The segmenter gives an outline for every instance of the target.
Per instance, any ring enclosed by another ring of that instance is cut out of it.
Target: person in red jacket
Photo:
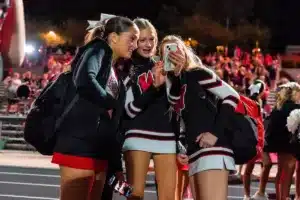
[[[2,63],[0,63],[0,79],[3,80],[3,71],[11,67],[19,67],[22,63],[24,59],[25,53],[25,28],[24,15],[23,0],[1,0],[0,3],[0,50],[2,59]]]
[[[255,108],[253,108],[252,117],[256,119],[258,119],[257,122],[257,131],[258,135],[257,152],[258,152],[257,156],[250,161],[246,164],[245,172],[243,178],[244,191],[245,195],[244,196],[244,200],[251,200],[250,195],[251,177],[256,161],[261,159],[262,157],[264,142],[264,136],[265,132],[263,123],[262,110],[262,105],[261,96],[263,95],[265,87],[265,83],[261,80],[257,80],[249,87],[250,95],[249,94],[250,99],[247,99],[250,101],[252,100],[256,102],[258,106]],[[246,98],[242,100],[244,101],[247,100]]]

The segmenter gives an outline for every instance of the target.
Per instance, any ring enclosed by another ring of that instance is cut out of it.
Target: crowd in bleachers
[[[268,97],[270,93],[275,89],[279,82],[287,82],[287,77],[280,77],[281,63],[281,57],[278,55],[273,56],[269,54],[263,54],[259,48],[256,48],[251,52],[242,51],[239,47],[235,47],[233,52],[233,56],[227,56],[223,53],[211,53],[204,56],[202,60],[204,64],[213,68],[219,76],[233,87],[240,93],[247,94],[247,90],[253,81],[257,79],[261,80],[266,83],[266,87],[262,98],[264,107],[266,112],[269,113],[271,110],[268,104]]]
[[[18,103],[22,102],[22,97],[24,97],[32,102],[40,93],[46,86],[48,83],[54,80],[64,71],[68,70],[69,62],[73,56],[66,54],[67,60],[62,61],[58,60],[53,56],[50,56],[48,59],[47,64],[45,69],[43,69],[44,73],[37,74],[29,70],[23,73],[18,72],[18,69],[13,70],[11,69],[8,73],[8,75],[4,78],[3,82],[5,89],[5,96],[7,97],[8,103],[7,109],[7,113],[13,113],[18,112]],[[20,86],[26,86],[30,91],[27,96],[26,90],[24,96],[18,96],[17,92]]]
[[[232,57],[223,52],[217,52],[209,53],[202,57],[203,63],[213,68],[220,77],[232,86],[238,91],[243,94],[247,92],[247,89],[255,79],[259,79],[265,82],[267,87],[263,98],[266,102],[270,89],[270,88],[274,87],[275,82],[279,81],[279,72],[281,68],[281,59],[279,55],[273,56],[261,53],[259,48],[254,49],[253,52],[242,51],[239,47],[235,47]],[[58,77],[60,73],[69,69],[70,63],[72,56],[68,52],[59,57],[55,56],[49,56],[46,66],[44,70],[44,74],[36,74],[30,71],[21,74],[12,70],[9,71],[8,76],[5,77],[4,84],[7,90],[8,99],[17,98],[15,94],[17,89],[20,85],[27,85],[30,89],[30,98],[35,99],[42,89],[51,81]],[[9,104],[16,102],[18,102],[9,100]],[[267,110],[269,110],[267,104],[265,104]]]
[[[260,79],[266,83],[270,88],[272,81],[276,80],[278,73],[281,67],[281,61],[280,56],[272,56],[269,54],[262,54],[259,49],[254,49],[253,53],[246,52],[242,52],[237,46],[235,50],[233,56],[231,57],[226,56],[215,53],[213,54],[209,54],[204,57],[203,62],[209,66],[213,66],[217,73],[221,77],[232,86],[236,88],[240,92],[244,93],[246,88],[249,86],[254,79]]]

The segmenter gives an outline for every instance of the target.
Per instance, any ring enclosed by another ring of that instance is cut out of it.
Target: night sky
[[[163,4],[177,6],[180,12],[180,4],[176,3],[176,1],[185,1],[183,0],[165,1],[167,0],[107,0],[109,1],[101,0],[24,0],[25,8],[25,13],[31,17],[41,18],[56,20],[61,20],[69,18],[84,19],[100,19],[100,13],[108,13],[127,16],[130,17],[144,17],[154,20]],[[272,32],[271,48],[283,48],[285,45],[290,44],[300,45],[300,0],[255,0],[253,12],[251,18],[257,18],[270,28]]]

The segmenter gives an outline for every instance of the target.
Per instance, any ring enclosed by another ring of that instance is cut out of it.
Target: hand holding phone
[[[171,52],[176,52],[178,47],[176,43],[169,43],[165,45],[164,50],[164,55],[163,59],[164,63],[164,71],[168,72],[169,71],[174,71],[175,67],[174,62],[173,64],[169,58],[170,51]]]
[[[170,47],[167,51],[168,55],[167,54],[167,59],[169,63],[168,62],[165,66],[165,71],[173,71],[176,76],[179,76],[183,68],[186,66],[187,60],[185,53],[179,48],[178,48],[177,44],[171,44],[170,44],[169,43]],[[174,45],[176,45],[176,51],[175,49]],[[167,66],[171,66],[172,67],[167,67]],[[171,65],[169,64],[170,62],[171,64]],[[167,69],[170,68],[172,69]]]

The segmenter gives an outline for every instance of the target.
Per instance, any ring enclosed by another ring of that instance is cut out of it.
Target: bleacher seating
[[[15,115],[0,115],[0,139],[6,141],[5,148],[6,149],[21,150],[25,150],[34,151],[34,148],[30,145],[25,142],[24,137],[23,127],[25,119],[25,117],[23,117]]]

